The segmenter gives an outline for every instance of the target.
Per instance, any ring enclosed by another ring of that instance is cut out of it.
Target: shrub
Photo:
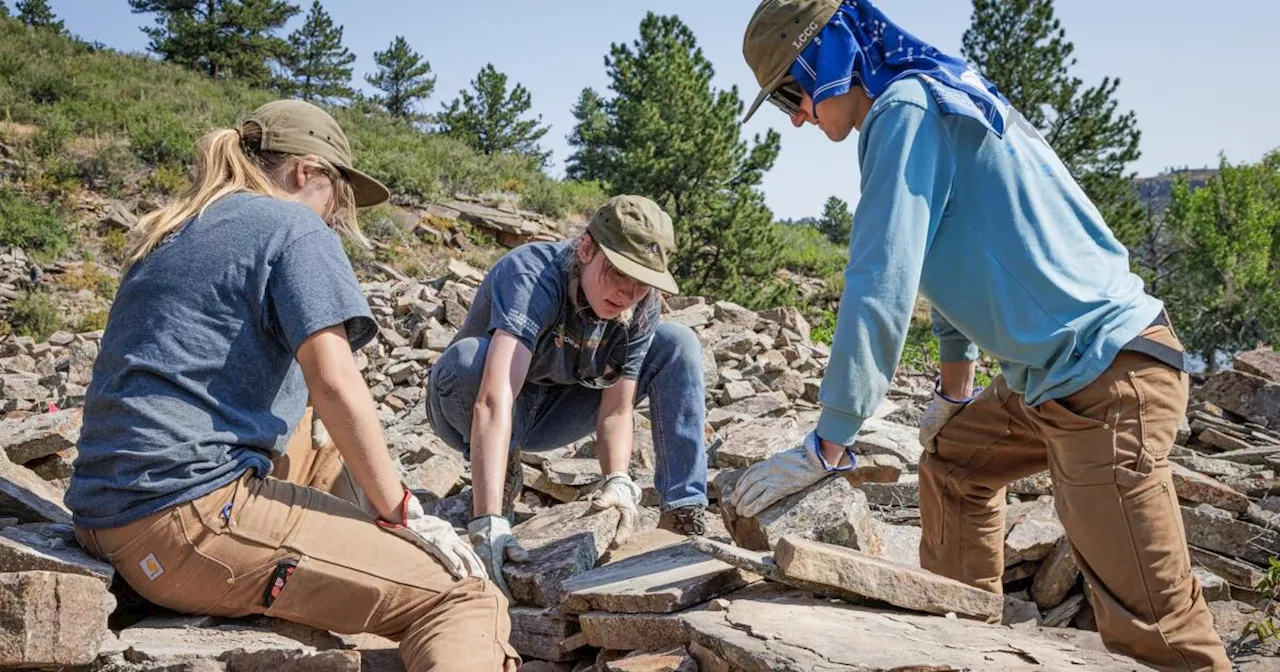
[[[180,166],[189,161],[194,154],[194,139],[179,119],[164,114],[145,118],[130,130],[131,149],[140,160],[155,166],[172,165]]]
[[[48,114],[41,122],[39,128],[32,141],[32,149],[39,158],[45,159],[55,156],[61,152],[67,141],[72,137],[74,130],[73,124],[62,114]]]
[[[109,301],[113,299],[118,288],[118,280],[114,274],[108,272],[95,263],[83,263],[65,272],[60,279],[60,284],[73,291],[90,290]]]
[[[599,182],[556,181],[539,175],[526,189],[521,196],[521,206],[554,218],[561,218],[574,214],[591,214],[608,198]]]
[[[0,244],[16,246],[46,259],[55,259],[65,250],[70,241],[70,234],[62,224],[61,214],[57,209],[47,208],[31,200],[15,189],[0,186]]]
[[[108,320],[109,310],[98,310],[90,311],[81,316],[76,322],[74,326],[77,333],[102,330],[105,329]]]
[[[20,336],[30,336],[41,342],[61,327],[58,304],[46,294],[35,293],[28,293],[12,303],[8,322],[12,330]]]
[[[106,233],[103,240],[103,249],[108,254],[109,258],[119,264],[124,262],[128,243],[125,233],[118,229],[113,228]]]

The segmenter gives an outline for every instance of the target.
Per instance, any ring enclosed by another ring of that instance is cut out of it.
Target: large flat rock
[[[917,428],[873,417],[866,420],[855,439],[854,450],[859,453],[868,455],[883,454],[894,455],[908,465],[918,466],[923,449],[919,442],[919,432]]]
[[[1256,422],[1272,427],[1280,426],[1280,384],[1252,374],[1234,370],[1225,370],[1216,373],[1208,379],[1200,391],[1203,398],[1210,401],[1220,407]]]
[[[668,613],[680,610],[742,587],[748,582],[740,570],[695,550],[688,541],[622,559],[572,577],[562,584],[565,597],[561,609],[569,613],[600,611],[627,613]]]
[[[547,607],[558,606],[565,594],[561,584],[570,577],[591,570],[609,547],[616,533],[619,514],[615,508],[594,511],[588,502],[575,502],[549,508],[513,528],[513,534],[530,554],[529,560],[522,563],[507,563],[504,567],[504,576],[516,602]]]
[[[1080,575],[1080,570],[1075,557],[1071,550],[1071,545],[1067,537],[1062,536],[1037,571],[1032,585],[1031,594],[1037,606],[1042,609],[1049,609],[1061,604],[1077,582]]]
[[[1280,352],[1260,349],[1241,353],[1234,356],[1234,368],[1239,371],[1280,383]]]
[[[686,612],[666,614],[646,613],[628,614],[592,611],[579,615],[579,624],[588,644],[594,647],[619,650],[639,650],[679,645],[687,641],[683,620]]]
[[[573,655],[562,648],[561,643],[580,630],[576,624],[551,610],[533,607],[512,606],[508,609],[512,625],[510,643],[522,656],[551,661],[562,661],[571,659]]]
[[[22,464],[74,447],[78,441],[82,420],[82,409],[74,408],[50,413],[38,414],[15,420],[0,421],[0,452],[4,452],[13,463]]]
[[[767,459],[776,453],[787,450],[801,444],[809,428],[801,425],[794,417],[785,417],[746,421],[725,431],[724,442],[716,451],[716,467],[724,469],[748,467],[755,463]]]
[[[53,522],[70,524],[71,519],[70,513],[63,504],[62,494],[32,471],[10,461],[5,454],[0,453],[0,518],[11,517],[25,523]]]
[[[28,668],[85,665],[93,662],[108,632],[107,621],[117,602],[100,579],[82,575],[43,571],[0,573],[0,667]]]
[[[734,600],[726,611],[701,611],[685,616],[692,648],[704,647],[737,672],[837,672],[977,670],[1031,670],[1055,672],[1086,670],[1137,672],[1146,669],[1126,658],[1087,650],[1028,631],[986,625],[972,621],[898,613],[807,598],[785,597],[769,599]]]
[[[1182,506],[1181,511],[1188,544],[1247,561],[1265,567],[1270,556],[1280,555],[1280,532],[1233,518],[1228,512],[1203,504],[1195,507]]]
[[[999,595],[917,568],[892,562],[842,547],[789,536],[780,540],[773,558],[784,575],[810,582],[831,586],[845,592],[881,601],[909,610],[938,614],[953,612],[957,615],[998,622],[1003,610],[1003,600]]]
[[[1042,560],[1048,556],[1054,547],[1065,535],[1065,530],[1058,518],[1052,500],[1037,500],[1029,505],[1012,527],[1005,540],[1004,559],[1006,567],[1026,561]]]
[[[207,661],[221,661],[230,669],[258,672],[361,672],[361,658],[359,652],[336,650],[343,645],[337,637],[301,626],[267,619],[260,621],[225,621],[196,617],[172,616],[148,618],[121,631],[119,637],[128,661],[153,665],[150,669],[167,669]]]
[[[785,535],[796,535],[858,549],[875,554],[881,554],[881,546],[865,495],[842,478],[830,477],[780,500],[754,517],[741,517],[727,500],[721,503],[722,516],[733,540],[741,547],[757,550],[770,550]]]
[[[109,587],[114,575],[114,569],[110,564],[90,556],[75,543],[73,529],[67,525],[50,523],[46,524],[34,523],[0,529],[0,572],[16,572],[41,570],[79,574],[96,578]]]
[[[1171,464],[1171,472],[1177,495],[1181,499],[1193,502],[1208,504],[1225,510],[1242,513],[1248,510],[1250,502],[1248,497],[1211,477],[1197,472],[1175,462]]]

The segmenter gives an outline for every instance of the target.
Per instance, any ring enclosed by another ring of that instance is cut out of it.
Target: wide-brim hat
[[[744,123],[750,119],[763,102],[784,83],[795,60],[840,8],[841,0],[763,0],[754,13],[744,33],[743,52],[745,60],[762,88],[742,119]]]

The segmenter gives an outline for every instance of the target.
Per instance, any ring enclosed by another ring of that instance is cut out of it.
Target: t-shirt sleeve
[[[267,285],[267,299],[275,330],[294,354],[305,340],[319,330],[344,323],[353,352],[366,344],[374,337],[377,328],[349,261],[336,234],[328,230],[306,233],[289,244],[273,263]]]
[[[623,376],[628,379],[638,380],[644,360],[651,345],[660,319],[661,310],[660,301],[647,299],[642,305],[643,313],[634,321],[635,327],[628,333],[627,358],[624,367]]]
[[[535,349],[538,336],[546,329],[550,327],[558,314],[560,298],[543,283],[538,275],[530,273],[512,273],[493,278],[491,306],[488,328],[490,335],[499,329],[509,332],[531,351]]]

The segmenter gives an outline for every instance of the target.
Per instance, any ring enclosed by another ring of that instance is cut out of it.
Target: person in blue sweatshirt
[[[986,79],[971,67],[904,31],[867,0],[763,0],[746,29],[743,55],[763,89],[746,118],[767,100],[783,110],[795,126],[815,125],[836,143],[856,131],[861,180],[830,361],[820,389],[821,416],[803,444],[749,468],[727,499],[739,515],[750,516],[834,473],[854,468],[854,437],[886,393],[900,358],[918,294],[929,300],[941,355],[941,375],[920,427],[921,564],[925,569],[998,593],[1002,590],[1005,484],[1048,469],[1053,480],[1054,502],[1086,584],[1106,646],[1162,670],[1228,670],[1230,666],[1190,562],[1168,458],[1186,404],[1189,381],[1182,349],[1164,307],[1129,269],[1128,253],[1052,148]],[[1000,362],[1001,374],[984,390],[973,387],[979,347]]]

